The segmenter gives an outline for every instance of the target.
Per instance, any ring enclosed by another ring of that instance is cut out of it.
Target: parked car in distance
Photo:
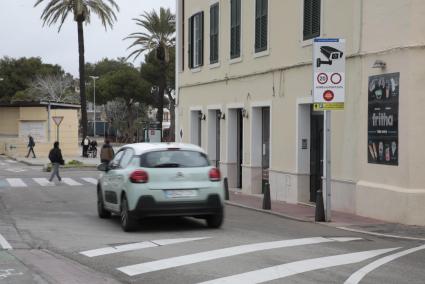
[[[139,143],[122,146],[109,164],[101,164],[97,168],[104,172],[98,180],[97,193],[97,206],[99,218],[109,218],[112,213],[120,215],[122,230],[129,231],[134,230],[138,219],[145,217],[168,216],[190,216],[205,219],[209,227],[216,228],[221,227],[224,216],[224,190],[219,169],[212,166],[206,154],[200,147],[188,144],[168,143]]]

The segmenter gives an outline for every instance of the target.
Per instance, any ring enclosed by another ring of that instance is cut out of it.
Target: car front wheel
[[[102,193],[101,189],[99,188],[97,192],[97,209],[99,218],[104,219],[110,218],[111,216],[111,212],[107,211],[104,207],[104,205]]]
[[[124,231],[127,232],[134,230],[135,226],[135,223],[132,217],[130,216],[128,206],[128,202],[126,196],[123,196],[121,204],[121,226]]]

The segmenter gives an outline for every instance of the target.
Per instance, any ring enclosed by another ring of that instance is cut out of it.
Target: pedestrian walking
[[[82,141],[81,144],[83,148],[83,151],[82,156],[84,157],[88,157],[88,149],[90,144],[90,140],[87,135]]]
[[[32,136],[30,135],[28,135],[28,146],[27,144],[28,149],[29,149],[27,154],[26,157],[27,159],[29,156],[31,152],[33,154],[33,158],[36,158],[35,151],[34,153],[35,142]]]
[[[103,163],[107,164],[113,159],[114,155],[114,151],[111,145],[110,146],[110,142],[107,138],[105,141],[105,142],[102,147],[100,154],[101,163]]]
[[[59,142],[55,141],[54,144],[53,149],[51,149],[49,154],[49,158],[52,164],[52,172],[51,176],[49,180],[51,182],[53,179],[55,175],[56,175],[59,181],[61,181],[61,178],[59,174],[59,169],[60,165],[64,165],[64,162],[61,151],[59,147]]]

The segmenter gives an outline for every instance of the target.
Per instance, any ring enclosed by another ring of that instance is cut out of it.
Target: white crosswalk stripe
[[[374,250],[331,256],[309,259],[266,268],[254,271],[217,279],[201,283],[199,284],[224,284],[228,283],[237,284],[249,284],[262,283],[279,279],[311,271],[349,264],[358,263],[377,256],[393,251],[400,248],[391,248],[385,249]]]
[[[7,164],[3,162],[0,162],[0,166],[6,166]]]
[[[201,237],[199,238],[191,238],[169,239],[162,240],[146,241],[142,242],[123,245],[112,247],[108,247],[81,252],[79,253],[89,257],[94,257],[103,255],[107,255],[116,253],[125,252],[155,247],[168,245],[181,243],[193,241],[202,240],[210,237]]]
[[[332,238],[314,237],[312,238],[307,238],[287,240],[250,244],[203,252],[170,258],[144,263],[121,267],[118,270],[130,276],[140,275],[145,273],[187,265],[233,256],[256,252],[280,248],[284,248],[307,245],[332,242],[338,241],[341,242],[345,242],[359,240],[362,238]]]
[[[33,180],[37,183],[42,186],[54,186],[56,185],[52,182],[51,182],[46,178],[33,178]]]
[[[12,250],[12,247],[6,239],[0,234],[0,245],[2,249],[7,250]]]
[[[12,188],[13,187],[27,187],[27,185],[22,179],[18,178],[7,178],[6,180]]]
[[[8,159],[4,161],[7,161],[5,162],[12,163],[17,163],[17,161]]]
[[[82,180],[86,181],[86,182],[97,185],[97,183],[98,183],[96,179],[92,178],[82,178]]]
[[[70,186],[81,186],[82,184],[76,181],[71,178],[62,178],[62,182]]]

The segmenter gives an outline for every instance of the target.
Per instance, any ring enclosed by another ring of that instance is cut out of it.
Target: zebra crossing
[[[19,188],[24,188],[43,187],[66,186],[72,187],[89,185],[92,186],[97,184],[97,180],[95,178],[87,177],[77,177],[79,178],[74,177],[70,178],[71,177],[63,177],[61,183],[55,179],[51,183],[47,177],[38,177],[30,178],[24,177],[26,178],[0,178],[0,188],[12,188],[10,189]]]
[[[298,260],[244,272],[199,282],[198,284],[234,283],[238,284],[253,283],[261,283],[278,280],[282,281],[284,278],[314,271],[347,265],[360,263],[369,260],[375,260],[367,265],[350,275],[346,276],[345,284],[357,284],[368,273],[379,267],[408,254],[421,250],[425,250],[425,245],[402,251],[402,247],[391,247],[350,252],[334,255],[335,254]],[[145,274],[159,272],[168,269],[177,269],[187,266],[192,266],[206,262],[220,261],[222,259],[235,257],[247,254],[253,255],[279,249],[287,250],[292,248],[330,243],[344,243],[356,241],[365,241],[364,239],[355,237],[312,237],[256,243],[216,249],[155,260],[114,268],[129,277],[141,277]],[[82,256],[90,258],[101,258],[113,254],[133,253],[134,260],[134,252],[149,249],[153,249],[163,246],[169,246],[183,243],[198,242],[209,239],[212,237],[169,239],[146,241],[117,246],[105,247],[79,252]]]

